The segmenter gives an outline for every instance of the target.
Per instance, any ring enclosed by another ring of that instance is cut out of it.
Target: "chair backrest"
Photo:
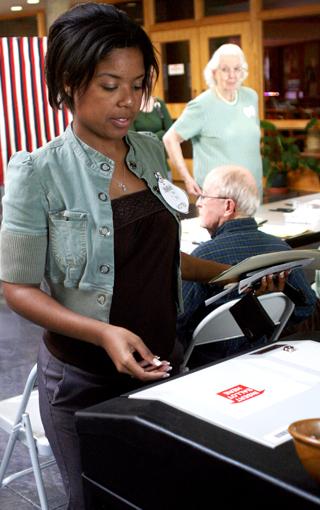
[[[29,374],[22,394],[0,401],[0,428],[10,434],[15,427],[22,422],[22,416],[26,411],[29,415],[32,427],[33,436],[36,442],[39,455],[50,456],[52,452],[45,434],[39,411],[38,392],[35,386],[37,375],[37,365],[34,365]],[[24,428],[22,427],[19,433],[19,440],[25,444],[27,444],[27,438]]]
[[[231,307],[241,299],[239,298],[227,302],[217,308],[208,314],[198,325],[195,329],[189,346],[185,354],[183,363],[181,369],[185,368],[195,346],[198,345],[230,340],[245,336],[235,320],[230,311]],[[284,294],[280,292],[275,292],[262,295],[258,297],[260,302],[276,326],[273,334],[270,339],[270,343],[277,340],[290,317],[294,308],[294,303]]]
[[[22,394],[2,401],[0,401],[0,427],[10,435],[0,463],[0,488],[5,487],[14,480],[27,474],[33,472],[40,503],[41,510],[49,510],[48,502],[42,476],[42,469],[49,467],[55,463],[51,448],[47,438],[46,438],[40,415],[39,406],[38,390],[35,386],[37,375],[37,365],[34,365],[30,372]],[[31,463],[31,467],[25,469],[21,469],[5,477],[17,440],[27,445]],[[47,457],[44,462],[39,460],[41,456]]]

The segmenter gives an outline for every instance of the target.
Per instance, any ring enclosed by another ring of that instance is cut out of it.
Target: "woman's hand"
[[[107,324],[102,332],[101,342],[98,343],[108,354],[117,368],[118,372],[130,375],[142,381],[155,381],[164,378],[169,377],[169,372],[173,369],[168,361],[161,360],[148,349],[139,336],[124,328]],[[142,360],[136,361],[136,354]]]
[[[191,195],[198,196],[202,193],[200,192],[202,192],[200,187],[193,178],[190,175],[184,180],[187,193]]]

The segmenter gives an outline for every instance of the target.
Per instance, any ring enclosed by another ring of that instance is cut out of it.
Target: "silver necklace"
[[[123,192],[127,192],[128,189],[125,183],[120,181],[116,181],[118,186],[122,191]]]
[[[122,179],[121,181],[113,177],[117,185],[121,190],[124,193],[128,191],[128,188],[126,184],[125,183],[125,167],[123,164],[123,172]]]

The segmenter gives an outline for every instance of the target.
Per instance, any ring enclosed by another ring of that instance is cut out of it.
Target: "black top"
[[[115,275],[114,290],[110,314],[110,324],[124,327],[140,336],[153,353],[164,359],[169,359],[174,345],[176,326],[176,307],[177,295],[175,271],[175,259],[178,254],[178,224],[173,216],[149,189],[134,193],[112,200],[114,228]],[[58,359],[92,373],[105,374],[107,369],[111,373],[116,370],[112,362],[103,349],[92,344],[47,331],[44,337],[47,348]]]

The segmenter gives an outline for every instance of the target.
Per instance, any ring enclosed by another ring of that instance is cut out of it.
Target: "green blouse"
[[[173,121],[167,108],[164,101],[158,98],[155,98],[154,109],[150,112],[146,112],[140,111],[132,125],[130,129],[140,133],[144,135],[151,136],[156,136],[161,142],[163,137],[163,136],[173,123]],[[167,162],[167,174],[171,175],[170,174],[171,170]]]

